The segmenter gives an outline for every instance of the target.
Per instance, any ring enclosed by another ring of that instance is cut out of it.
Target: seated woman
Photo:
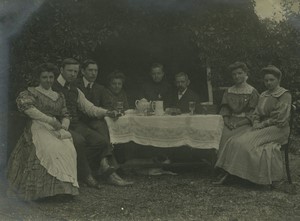
[[[259,96],[258,91],[246,82],[248,78],[249,70],[245,63],[239,62],[235,62],[228,67],[234,82],[234,85],[226,90],[224,93],[222,101],[220,113],[223,117],[225,125],[220,143],[220,152],[224,145],[230,137],[239,133],[243,132],[243,130],[251,126],[251,121],[249,117],[253,112],[257,104]]]
[[[68,131],[69,121],[64,96],[55,92],[51,88],[55,78],[55,74],[58,74],[58,69],[54,64],[46,63],[36,67],[36,72],[39,83],[38,87],[30,87],[26,90],[20,93],[17,99],[17,103],[19,110],[27,115],[30,119],[24,130],[24,131],[10,157],[8,164],[7,176],[9,185],[8,194],[12,196],[17,196],[25,200],[35,200],[41,198],[62,194],[78,195],[78,189],[76,161],[76,151],[72,141],[71,135]]]
[[[110,110],[114,110],[118,109],[117,105],[119,101],[123,103],[123,110],[125,110],[129,109],[129,107],[126,93],[123,89],[123,87],[125,80],[125,76],[122,72],[118,71],[114,71],[108,75],[108,87],[105,91],[103,97],[103,107]]]
[[[246,179],[254,183],[265,185],[272,184],[273,181],[279,181],[283,178],[282,157],[280,150],[282,144],[287,143],[290,128],[289,127],[289,122],[291,103],[291,94],[285,89],[279,86],[282,74],[280,70],[274,66],[269,66],[262,69],[262,73],[264,76],[264,80],[267,90],[260,95],[258,103],[253,115],[253,127],[241,135],[232,137],[224,146],[219,155],[216,166],[225,170],[226,174],[217,182],[214,184],[222,184],[228,176],[230,174]]]

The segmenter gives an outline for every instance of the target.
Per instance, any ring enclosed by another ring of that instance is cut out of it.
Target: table
[[[221,115],[191,115],[185,114],[174,116],[167,115],[159,116],[141,116],[134,114],[125,115],[114,121],[113,119],[106,117],[105,119],[107,123],[110,135],[111,142],[114,144],[126,143],[132,141],[138,144],[164,148],[184,146],[185,145],[195,148],[202,149],[219,149],[219,144],[221,137],[224,123]]]

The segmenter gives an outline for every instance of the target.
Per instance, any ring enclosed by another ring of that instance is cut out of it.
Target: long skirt
[[[289,127],[279,128],[275,126],[272,126],[261,129],[255,130],[251,128],[245,130],[243,134],[236,135],[229,138],[220,152],[216,165],[216,167],[220,167],[229,173],[250,181],[254,183],[266,185],[270,184],[274,181],[280,181],[283,177],[283,168],[282,155],[280,149],[282,144],[287,142],[289,131]]]
[[[78,189],[76,165],[76,152],[71,139],[62,139],[49,130],[49,127],[42,123],[35,121],[31,121],[26,127],[11,155],[8,164],[7,173],[7,177],[9,185],[9,195],[16,196],[24,200],[34,200],[45,197],[52,196],[59,194],[65,194],[78,195]]]
[[[248,129],[252,126],[248,125],[244,125],[235,129],[231,130],[226,126],[224,126],[222,133],[222,135],[219,147],[218,154],[219,156],[219,152],[220,154],[222,150],[229,138],[236,135],[240,135],[245,132],[243,131],[250,130]],[[236,123],[242,120],[244,120],[244,118],[236,117],[230,117],[230,121],[233,123]]]

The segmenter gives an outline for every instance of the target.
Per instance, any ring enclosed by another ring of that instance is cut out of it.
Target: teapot
[[[150,109],[151,105],[151,102],[148,102],[147,99],[143,98],[140,100],[136,100],[135,103],[136,109],[140,112],[145,112]]]

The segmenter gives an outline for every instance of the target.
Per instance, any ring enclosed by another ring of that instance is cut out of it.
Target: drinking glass
[[[121,115],[123,111],[123,102],[122,101],[118,101],[116,104],[116,109],[119,115]]]
[[[193,115],[195,110],[196,104],[195,102],[191,101],[190,103],[189,101],[189,106],[190,114]]]

